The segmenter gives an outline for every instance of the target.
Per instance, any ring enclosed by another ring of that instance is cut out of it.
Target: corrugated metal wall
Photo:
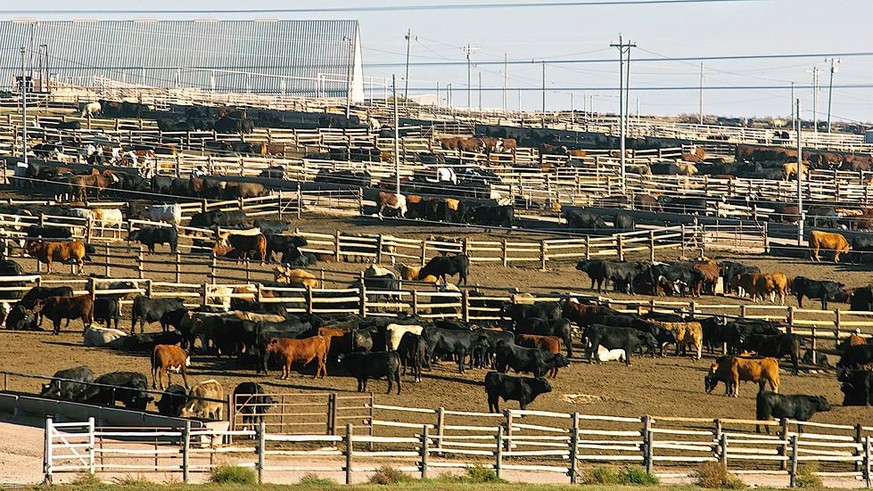
[[[345,97],[347,72],[351,63],[353,100],[363,98],[363,80],[358,21],[351,20],[308,21],[95,21],[4,21],[0,23],[0,85],[11,87],[21,68],[20,45],[32,51],[35,74],[41,44],[47,52],[47,70],[54,80],[90,86],[95,77],[104,77],[118,81],[155,87],[195,87],[201,89],[234,92],[279,93],[302,96]]]

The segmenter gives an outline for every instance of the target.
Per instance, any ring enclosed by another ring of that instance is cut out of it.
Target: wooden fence
[[[347,484],[352,484],[356,473],[372,472],[382,463],[427,478],[434,470],[486,465],[500,476],[509,471],[532,473],[548,472],[567,476],[570,483],[577,483],[584,465],[641,464],[649,474],[664,473],[690,475],[700,462],[718,462],[730,471],[745,474],[775,474],[788,477],[789,485],[794,486],[799,463],[818,462],[820,476],[860,478],[871,485],[871,427],[824,424],[786,420],[766,421],[645,416],[639,418],[509,410],[499,414],[374,405],[378,411],[436,417],[420,424],[391,419],[373,420],[372,424],[406,431],[395,436],[360,435],[349,422],[342,435],[319,433],[300,435],[279,434],[268,431],[265,421],[252,430],[200,429],[148,428],[118,429],[97,427],[93,418],[86,422],[55,423],[50,417],[46,421],[44,463],[45,480],[50,483],[56,474],[105,472],[178,473],[186,483],[192,473],[210,472],[219,461],[256,469],[259,482],[270,482],[270,472],[343,473]],[[751,433],[751,426],[776,427],[776,435]],[[452,424],[451,419],[463,420],[467,424]]]

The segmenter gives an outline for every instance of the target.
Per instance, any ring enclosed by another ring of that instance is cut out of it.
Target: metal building
[[[359,24],[353,20],[247,20],[204,20],[182,21],[144,20],[118,21],[75,20],[71,21],[0,21],[0,82],[0,86],[13,87],[22,69],[22,56],[17,47],[25,47],[24,63],[28,72],[34,79],[89,86],[103,77],[117,83],[162,88],[186,87],[228,92],[268,93],[312,97],[344,97],[350,88],[352,100],[361,101],[364,96]]]

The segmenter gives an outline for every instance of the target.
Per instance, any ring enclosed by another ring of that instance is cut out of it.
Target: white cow
[[[602,362],[611,361],[623,361],[626,355],[625,350],[621,349],[608,349],[601,345],[598,345],[597,353],[597,357],[598,361]]]
[[[84,105],[83,109],[82,109],[80,117],[91,117],[97,114],[102,112],[102,105],[98,102],[92,102]]]
[[[423,328],[422,326],[414,325],[390,324],[386,327],[386,346],[389,351],[396,351],[403,336],[407,331],[417,335],[421,335]]]
[[[163,222],[175,225],[180,225],[182,218],[182,207],[178,204],[156,204],[150,206],[149,213],[149,220],[157,222]]]
[[[127,336],[127,333],[120,330],[109,328],[104,328],[95,326],[91,326],[84,332],[83,341],[83,346],[98,347],[106,346],[110,344],[116,345],[119,341]]]
[[[107,228],[112,228],[112,237],[120,237],[123,223],[123,215],[121,209],[111,209],[97,208],[91,210],[94,225],[96,225],[101,228],[101,236],[103,235]]]

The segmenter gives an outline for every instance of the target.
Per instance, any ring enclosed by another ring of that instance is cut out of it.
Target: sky
[[[825,58],[840,58],[833,77],[832,114],[833,121],[873,121],[873,38],[869,24],[873,17],[873,0],[781,0],[663,1],[653,3],[649,0],[626,1],[510,0],[376,0],[367,2],[343,0],[250,1],[245,3],[223,0],[174,2],[167,0],[144,2],[41,0],[26,7],[7,1],[0,8],[1,18],[57,20],[79,18],[124,19],[147,18],[172,19],[212,18],[227,19],[355,19],[360,22],[364,76],[390,79],[394,73],[403,89],[408,30],[411,34],[409,94],[439,94],[441,101],[465,108],[467,104],[467,67],[463,46],[477,47],[471,58],[471,105],[479,107],[479,80],[481,76],[483,108],[501,108],[504,102],[504,57],[509,58],[506,105],[511,109],[540,110],[543,103],[543,67],[545,63],[546,110],[591,108],[599,112],[618,112],[619,51],[610,45],[621,38],[637,45],[631,49],[630,112],[665,115],[697,114],[700,107],[701,60],[703,65],[703,110],[707,115],[788,117],[792,108],[791,83],[796,83],[804,119],[814,118],[813,69],[819,68],[818,119],[826,119],[831,65]],[[141,12],[119,12],[128,9],[149,9]],[[741,59],[718,59],[718,57],[754,57]],[[186,12],[156,12],[182,9]]]

